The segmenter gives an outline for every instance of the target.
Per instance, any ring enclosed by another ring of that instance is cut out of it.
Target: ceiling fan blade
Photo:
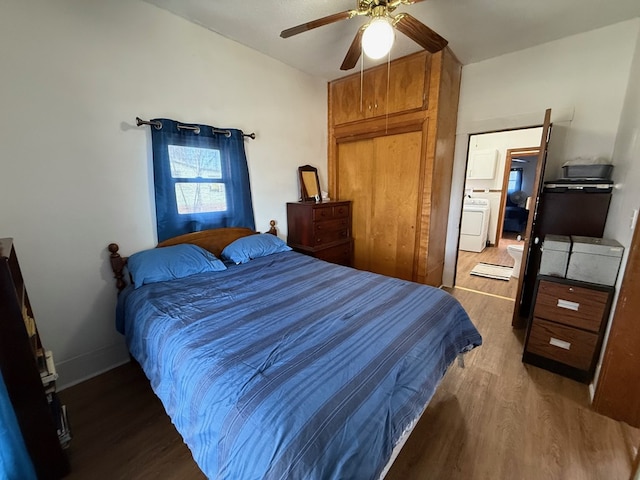
[[[342,20],[352,18],[357,12],[351,10],[331,15],[302,24],[282,31],[280,35],[283,38],[288,38],[297,34],[326,25]]]
[[[406,35],[431,53],[438,52],[448,45],[448,41],[414,17],[406,13],[402,13],[395,16],[393,24],[400,32]]]
[[[357,62],[360,57],[362,48],[361,45],[362,37],[367,25],[365,25],[358,30],[346,55],[340,68],[342,70],[349,70],[355,67]]]

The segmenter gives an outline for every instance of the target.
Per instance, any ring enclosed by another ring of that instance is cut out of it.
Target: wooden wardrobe
[[[461,66],[449,48],[435,54],[421,52],[366,70],[362,76],[358,73],[329,83],[329,188],[332,197],[352,201],[352,218],[354,245],[354,267],[395,277],[440,286],[442,279],[451,185]]]

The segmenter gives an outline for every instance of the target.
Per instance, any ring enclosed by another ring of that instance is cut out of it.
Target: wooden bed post
[[[270,228],[268,232],[267,233],[277,236],[277,231],[276,224],[275,220],[271,220],[270,223]]]
[[[116,286],[119,292],[123,290],[126,286],[126,282],[124,280],[124,273],[123,271],[126,264],[126,259],[123,259],[118,252],[119,247],[116,243],[112,243],[107,247],[110,252],[110,260],[113,272],[116,279]]]

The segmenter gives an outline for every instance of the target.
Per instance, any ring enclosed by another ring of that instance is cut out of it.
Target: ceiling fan
[[[279,34],[284,39],[315,28],[358,16],[368,16],[372,19],[358,30],[341,66],[341,70],[349,70],[355,67],[363,49],[370,58],[381,58],[389,53],[394,38],[393,27],[413,40],[429,52],[433,53],[441,51],[449,42],[414,17],[406,13],[400,13],[394,16],[392,12],[400,5],[410,5],[424,0],[357,0],[357,10],[349,10],[324,17],[284,30]]]

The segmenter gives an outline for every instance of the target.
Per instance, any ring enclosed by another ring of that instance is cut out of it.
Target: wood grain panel
[[[532,323],[527,346],[527,351],[583,370],[589,370],[592,362],[598,339],[598,335],[572,328],[535,317]],[[553,344],[553,340],[567,343],[569,348],[564,348]]]
[[[375,87],[373,97],[373,111],[375,116],[390,114],[412,110],[426,108],[427,98],[425,87],[428,83],[430,56],[425,52],[410,57],[401,62],[392,62],[388,71],[386,66],[379,67],[371,73],[376,77],[373,83]]]
[[[355,122],[366,119],[427,108],[427,95],[425,88],[428,83],[430,57],[425,51],[416,54],[368,69],[362,73],[358,73],[330,82],[329,97],[331,112],[330,125],[341,125]]]
[[[540,281],[534,311],[534,316],[548,319],[594,332],[599,332],[608,300],[609,294],[605,292],[547,281]],[[563,302],[571,302],[569,306],[577,308],[577,311],[559,306]]]
[[[446,49],[431,57],[431,72],[429,86],[429,120],[423,124],[423,134],[425,143],[424,172],[425,187],[422,192],[421,231],[420,242],[417,260],[417,281],[437,286],[441,284],[449,209],[457,111],[461,73],[461,66],[450,50]]]
[[[616,419],[624,421],[636,427],[640,427],[640,358],[639,354],[640,332],[638,320],[640,309],[640,243],[640,228],[636,226],[612,323],[610,334],[603,360],[594,400],[594,407],[598,412]]]
[[[414,257],[416,246],[416,225],[419,202],[418,190],[420,175],[421,132],[412,132],[404,134],[379,137],[374,140],[374,171],[372,189],[373,199],[372,210],[373,218],[372,223],[373,229],[370,233],[372,240],[370,258],[370,271],[412,281],[414,272]]]
[[[365,105],[365,93],[363,90],[365,83],[363,78],[361,82],[360,75],[354,75],[335,81],[330,84],[330,97],[332,106],[333,124],[337,125],[360,120],[366,117],[365,110],[372,108],[370,99]]]
[[[354,241],[353,264],[356,269],[370,270],[370,245],[371,239],[370,234],[372,222],[372,205],[371,186],[373,179],[373,141],[368,139],[359,141],[339,144],[337,149],[336,170],[339,181],[335,188],[337,196],[342,199],[348,199],[352,201],[352,237]]]

